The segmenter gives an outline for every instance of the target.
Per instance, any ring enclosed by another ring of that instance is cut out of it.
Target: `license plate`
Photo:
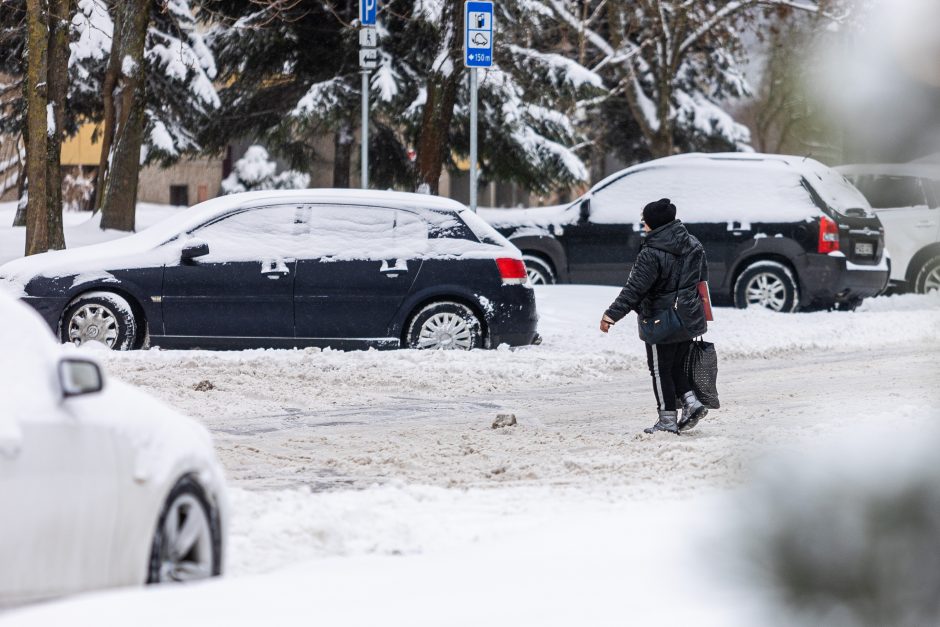
[[[855,254],[861,256],[874,256],[874,244],[870,243],[855,243]]]

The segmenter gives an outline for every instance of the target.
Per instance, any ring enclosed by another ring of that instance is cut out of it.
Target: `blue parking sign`
[[[359,13],[361,25],[365,26],[369,25],[370,26],[376,24],[377,5],[378,0],[359,0],[359,7],[360,9]]]
[[[465,53],[464,58],[465,66],[469,68],[486,67],[492,66],[493,54],[493,1],[472,0],[465,2]]]

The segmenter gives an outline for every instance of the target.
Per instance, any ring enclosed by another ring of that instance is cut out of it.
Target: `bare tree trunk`
[[[113,37],[112,42],[112,49],[104,76],[102,97],[103,107],[103,115],[100,159],[96,177],[94,208],[95,213],[101,209],[104,197],[104,186],[109,174],[109,161],[115,129],[115,90],[121,69],[120,39]],[[124,31],[125,3],[118,3],[114,8],[113,33],[116,35]]]
[[[12,226],[15,227],[25,227],[27,223],[27,205],[23,200],[24,192],[26,191],[27,173],[26,166],[19,154],[19,142],[17,141],[14,146],[17,155],[20,160],[17,184],[17,209]],[[24,145],[26,139],[27,129],[23,128],[23,133]]]
[[[72,0],[49,0],[48,6],[49,16],[49,38],[47,68],[49,118],[54,127],[48,134],[46,150],[46,210],[48,229],[48,249],[65,249],[65,244],[62,219],[63,204],[62,199],[61,148],[64,128],[66,99],[68,87],[69,31],[72,4]]]
[[[103,188],[101,228],[133,231],[135,226],[135,212],[141,149],[144,127],[144,91],[146,87],[145,62],[143,56],[147,28],[150,16],[150,0],[127,0],[121,3],[125,12],[120,31],[115,31],[114,41],[120,56],[120,71],[113,94],[114,104],[114,129],[108,169]]]
[[[348,120],[343,120],[337,129],[334,133],[334,150],[333,183],[333,188],[349,188],[352,150],[354,137],[352,129],[352,123]]]
[[[463,68],[462,55],[462,41],[458,34],[462,32],[462,3],[452,0],[448,0],[444,10],[443,21],[450,20],[451,26],[450,56],[454,69],[448,76],[436,71],[428,77],[427,88],[427,98],[424,108],[416,148],[416,187],[426,184],[432,194],[438,194],[439,182],[445,160],[449,157],[449,131],[453,116],[458,89],[463,81],[464,73],[456,68]]]
[[[46,4],[41,0],[27,0],[27,74],[24,89],[27,102],[27,174],[29,182],[27,210],[25,255],[30,255],[47,251],[49,247],[49,235],[46,208],[47,181],[46,160],[48,135],[47,122],[47,60],[49,31],[47,21]]]

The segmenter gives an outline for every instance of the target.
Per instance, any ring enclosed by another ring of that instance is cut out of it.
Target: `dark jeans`
[[[649,369],[652,377],[654,392],[659,410],[673,411],[677,410],[677,398],[692,390],[685,372],[684,364],[691,346],[691,341],[657,345],[646,343],[646,349]]]

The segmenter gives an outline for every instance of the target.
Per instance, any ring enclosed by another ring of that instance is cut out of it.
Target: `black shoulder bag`
[[[677,312],[681,278],[685,263],[684,257],[679,268],[676,285],[674,302],[672,306],[647,318],[639,317],[639,331],[640,339],[651,344],[660,344],[685,328]]]

